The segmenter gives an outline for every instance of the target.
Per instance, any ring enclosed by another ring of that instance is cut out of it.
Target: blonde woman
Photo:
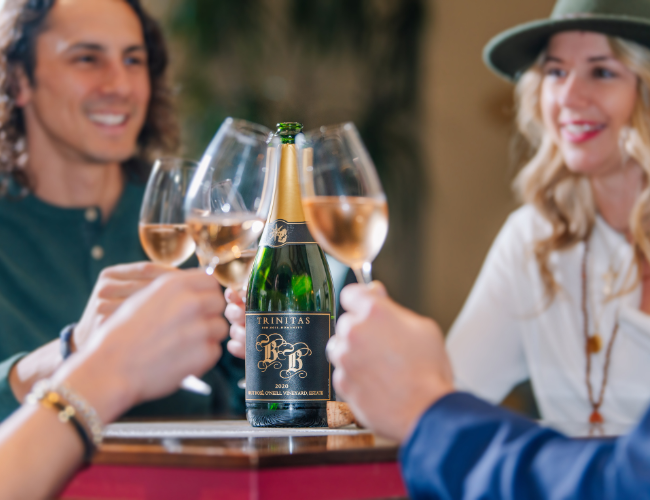
[[[639,419],[650,402],[650,189],[647,178],[650,171],[650,0],[559,0],[550,19],[529,23],[509,30],[493,39],[485,50],[486,63],[499,74],[516,82],[517,128],[531,146],[532,156],[515,180],[515,190],[525,205],[511,215],[494,243],[469,298],[451,330],[447,343],[458,387],[497,403],[518,383],[530,378],[542,417],[554,422],[630,423]]]

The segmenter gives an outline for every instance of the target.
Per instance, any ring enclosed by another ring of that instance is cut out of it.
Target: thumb
[[[351,312],[358,311],[370,305],[379,298],[388,298],[388,294],[383,284],[377,281],[374,281],[369,285],[352,284],[347,286],[341,291],[340,298],[341,306],[347,311]]]
[[[388,293],[385,286],[382,282],[376,280],[367,285],[367,286],[370,290],[371,291],[379,296],[384,297],[389,297]]]

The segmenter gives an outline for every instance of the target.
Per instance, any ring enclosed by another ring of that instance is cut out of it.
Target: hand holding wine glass
[[[250,247],[257,241],[263,230],[270,206],[275,179],[274,157],[271,146],[272,134],[269,129],[246,121],[227,118],[220,127],[204,155],[189,191],[185,206],[185,217],[197,247],[197,255],[207,274],[213,275],[224,285],[241,288],[251,269],[255,254]]]
[[[196,162],[172,157],[156,160],[149,178],[143,199],[140,216],[139,231],[140,240],[144,250],[152,261],[156,263],[176,267],[186,261],[195,252],[195,245],[184,219],[184,203],[188,188],[197,168]],[[211,387],[197,377],[188,376],[180,383],[183,389],[208,396],[211,392]]]
[[[369,156],[354,124],[346,123],[341,125],[321,128],[298,137],[296,142],[299,150],[302,198],[307,224],[313,237],[326,252],[353,269],[359,282],[368,284],[372,281],[371,264],[383,246],[388,230],[388,210],[385,196],[373,162]]]

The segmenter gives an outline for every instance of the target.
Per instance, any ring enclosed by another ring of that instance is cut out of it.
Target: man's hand
[[[245,316],[245,306],[244,302],[246,295],[246,291],[234,291],[228,288],[225,293],[225,297],[228,304],[225,311],[225,316],[231,324],[230,331],[231,340],[227,344],[228,351],[233,355],[242,359],[245,359],[246,339]]]
[[[143,289],[156,279],[164,274],[178,271],[173,268],[149,262],[139,262],[108,267],[101,272],[81,318],[74,330],[73,339],[74,350],[81,349],[91,336],[122,304],[128,298]]]
[[[381,284],[375,282],[370,286],[350,285],[341,292],[341,306],[348,311],[339,319],[335,335],[329,342],[327,352],[330,360],[336,368],[333,377],[334,388],[350,405],[355,415],[360,422],[384,436],[401,441],[407,437],[425,410],[438,399],[454,390],[451,366],[445,351],[441,330],[433,320],[418,315],[392,301]]]
[[[65,379],[74,390],[80,391],[95,407],[104,422],[110,421],[135,404],[167,395],[178,388],[182,379],[189,374],[199,376],[215,365],[221,354],[221,343],[228,334],[228,326],[223,316],[225,302],[218,283],[201,270],[190,270],[167,274],[157,279],[149,286],[128,299],[89,340],[82,351],[72,356],[55,375],[56,380]]]

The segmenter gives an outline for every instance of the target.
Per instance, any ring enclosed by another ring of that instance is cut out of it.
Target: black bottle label
[[[325,356],[325,347],[330,337],[334,332],[334,323],[329,313],[305,313],[301,312],[281,313],[246,313],[246,401],[273,402],[288,402],[327,401],[331,399],[331,368]]]
[[[260,246],[264,246],[278,248],[287,245],[299,245],[316,243],[311,235],[305,222],[299,223],[290,223],[282,219],[277,220],[267,223],[260,242]]]

